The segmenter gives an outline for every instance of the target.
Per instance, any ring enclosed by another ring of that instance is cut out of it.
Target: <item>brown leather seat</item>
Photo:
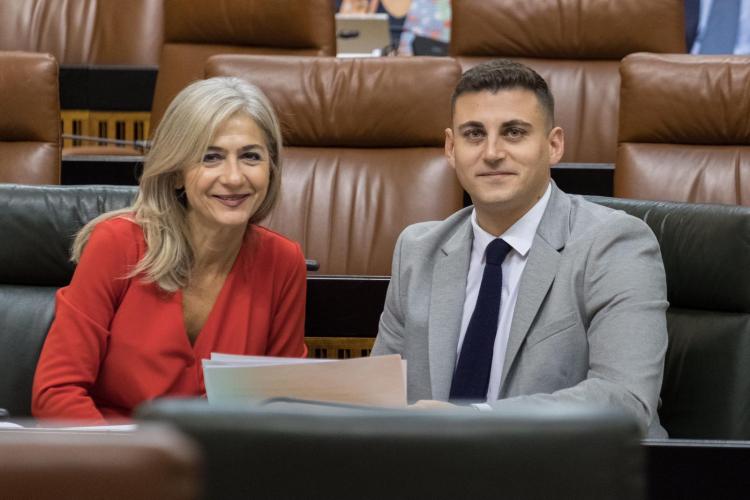
[[[2,0],[0,4],[0,50],[19,50],[52,54],[61,66],[97,66],[114,65],[156,68],[163,41],[163,0],[82,0],[70,1],[48,0]],[[130,147],[66,147],[62,155],[99,154],[138,155],[142,152]],[[63,118],[68,133],[81,134],[73,128],[71,114],[64,113]]]
[[[0,52],[0,118],[0,182],[32,184],[60,184],[60,115],[58,67],[54,58],[46,54],[18,52]]]
[[[77,0],[73,2],[54,0],[3,0],[0,4],[0,50],[18,50],[50,53],[62,65],[126,65],[157,66],[163,37],[162,0]]]
[[[443,154],[444,130],[450,123],[450,96],[461,74],[459,63],[449,58],[392,58],[356,59],[244,56],[216,56],[209,59],[205,76],[239,76],[259,86],[271,100],[282,122],[285,143],[281,198],[279,204],[263,224],[301,243],[306,256],[319,260],[321,274],[389,275],[393,250],[398,234],[410,223],[444,218],[462,207],[462,191]]]
[[[198,450],[187,438],[168,428],[145,428],[133,432],[79,431],[23,429],[0,429],[0,498],[45,500],[64,499],[90,500],[107,498],[113,500],[124,499],[185,500],[198,498],[200,485],[200,458]]]
[[[287,0],[283,2],[262,0],[164,0],[165,38],[160,59],[160,67],[155,89],[151,117],[151,131],[155,129],[168,105],[176,94],[194,80],[202,78],[204,65],[209,56],[220,54],[274,54],[320,56],[335,55],[336,47],[333,5],[330,0]]]
[[[653,0],[647,1],[625,0],[592,0],[585,2],[578,0],[453,0],[450,54],[458,58],[464,69],[493,58],[505,57],[517,60],[532,67],[546,79],[555,97],[557,122],[565,131],[565,153],[562,162],[614,163],[616,157],[619,90],[618,64],[621,58],[630,53],[639,51],[685,53],[683,0]]]
[[[635,54],[624,58],[621,68],[622,87],[618,154],[614,181],[614,194],[618,197],[657,200],[750,205],[750,95],[747,90],[750,79],[750,56],[708,56]]]

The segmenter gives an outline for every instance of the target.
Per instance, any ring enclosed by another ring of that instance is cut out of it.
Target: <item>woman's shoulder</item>
[[[84,249],[84,253],[94,253],[100,255],[104,253],[119,255],[131,264],[137,262],[145,252],[146,246],[145,239],[142,228],[134,219],[133,214],[125,213],[116,215],[98,222],[92,230]]]
[[[284,236],[272,230],[261,226],[253,225],[252,227],[253,236],[257,238],[260,248],[264,248],[277,254],[280,252],[284,254],[294,255],[301,254],[301,248],[299,243]]]
[[[304,267],[304,257],[300,244],[270,229],[255,225],[251,225],[247,235],[247,248],[249,258],[247,262],[254,267],[260,265],[270,271],[286,273],[299,267]]]
[[[306,265],[304,255],[299,243],[267,228],[255,225],[251,225],[248,232],[243,257],[245,269],[253,279],[268,285],[275,283],[283,284],[304,282],[306,278]],[[281,289],[274,285],[269,288],[277,291]]]
[[[140,225],[134,219],[134,213],[117,215],[99,222],[94,228],[92,232],[92,238],[97,237],[113,244],[119,244],[124,241],[144,241],[143,231]]]
[[[142,229],[129,214],[117,214],[100,221],[95,224],[83,246],[78,261],[77,274],[81,268],[88,274],[95,273],[113,274],[119,276],[125,274],[127,269],[138,262],[144,253],[145,243]]]

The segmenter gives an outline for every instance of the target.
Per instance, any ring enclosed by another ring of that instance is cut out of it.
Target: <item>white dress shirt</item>
[[[734,51],[734,54],[741,55],[750,55],[750,0],[745,0],[741,2],[740,15],[737,40]]]
[[[497,400],[501,384],[501,379],[510,329],[518,294],[519,282],[527,261],[528,254],[543,214],[549,201],[551,190],[551,184],[543,196],[530,210],[499,237],[512,247],[502,264],[502,285],[498,327],[495,339],[487,398],[488,402]],[[488,244],[497,237],[482,229],[478,224],[475,211],[473,211],[471,217],[473,232],[473,243],[466,287],[466,292],[460,334],[457,349],[458,359],[467,329],[476,304],[485,266],[485,252]]]

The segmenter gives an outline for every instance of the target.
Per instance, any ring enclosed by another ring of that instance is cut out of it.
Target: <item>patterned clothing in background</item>
[[[449,0],[412,0],[404,25],[400,40],[399,55],[412,55],[412,44],[415,35],[422,36],[449,43],[450,39],[451,9]]]

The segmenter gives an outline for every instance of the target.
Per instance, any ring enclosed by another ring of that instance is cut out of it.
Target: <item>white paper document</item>
[[[210,360],[203,360],[205,384],[209,403],[230,403],[265,400],[270,398],[283,397],[329,402],[398,408],[406,406],[405,368],[399,355],[394,355],[338,360],[302,358],[280,358],[256,356],[241,356],[212,353]]]
[[[211,353],[211,360],[203,360],[203,366],[218,366],[222,365],[239,366],[266,366],[283,365],[300,364],[323,363],[337,360],[322,358],[290,358],[282,357],[260,356],[240,355],[217,353]]]

